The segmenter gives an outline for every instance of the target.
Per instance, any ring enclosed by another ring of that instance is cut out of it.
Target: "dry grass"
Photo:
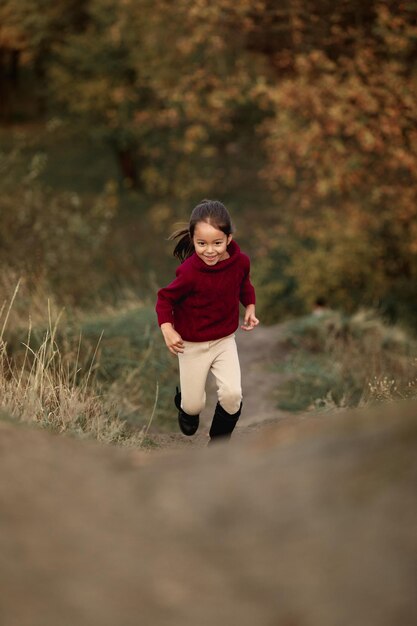
[[[281,389],[281,407],[291,410],[319,409],[332,410],[340,408],[365,405],[389,400],[412,399],[416,397],[417,379],[417,342],[399,327],[386,325],[373,311],[362,311],[348,317],[337,312],[330,312],[322,317],[308,316],[294,320],[287,325],[285,344],[289,352],[284,368],[289,376],[287,382]]]
[[[19,280],[9,301],[5,300],[0,308],[0,411],[16,421],[33,423],[60,433],[68,433],[83,437],[92,437],[102,442],[141,446],[145,443],[148,430],[154,416],[158,397],[158,387],[153,410],[147,425],[139,430],[128,425],[126,421],[120,418],[116,401],[98,391],[98,387],[93,383],[97,352],[100,345],[101,335],[96,345],[87,367],[83,373],[80,363],[81,334],[74,346],[65,345],[65,351],[58,345],[57,330],[64,311],[54,314],[52,304],[48,299],[48,321],[43,338],[35,350],[31,345],[32,322],[29,316],[26,341],[23,343],[24,351],[19,363],[9,355],[5,332],[11,319],[14,305],[21,284]],[[14,315],[14,322],[23,322],[19,309]],[[40,307],[35,312],[40,319]]]

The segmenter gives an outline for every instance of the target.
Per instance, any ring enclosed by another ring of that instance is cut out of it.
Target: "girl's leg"
[[[181,390],[181,407],[188,415],[198,415],[203,409],[205,405],[206,397],[205,387],[208,373],[210,369],[211,361],[209,346],[209,342],[192,342],[184,341],[184,352],[178,354]]]
[[[234,334],[211,343],[210,341],[212,358],[211,370],[216,379],[218,398],[220,404],[227,413],[234,414],[239,411],[242,399],[241,378],[241,374],[237,348]]]

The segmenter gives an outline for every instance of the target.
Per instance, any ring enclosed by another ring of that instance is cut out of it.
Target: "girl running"
[[[218,438],[229,439],[241,413],[242,402],[241,375],[235,336],[239,323],[239,301],[245,306],[244,324],[240,327],[247,332],[252,330],[260,323],[255,314],[255,291],[250,279],[250,261],[232,238],[233,229],[229,213],[220,201],[204,200],[192,210],[188,228],[174,232],[169,239],[179,239],[173,253],[181,262],[176,271],[176,279],[167,286],[158,291],[156,310],[159,324],[169,351],[178,357],[181,391],[177,390],[175,397],[180,429],[186,435],[191,436],[197,431],[199,424],[199,415],[205,405],[206,397],[205,389],[208,372],[212,372],[216,379],[218,400],[209,433],[210,442]]]

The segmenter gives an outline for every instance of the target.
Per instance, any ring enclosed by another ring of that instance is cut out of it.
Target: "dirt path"
[[[377,408],[373,415],[332,415],[298,421],[279,419],[249,436],[212,447],[175,450],[169,447],[154,453],[82,441],[0,421],[0,626],[206,626],[229,624],[243,626],[332,626],[340,624],[378,626],[417,624],[415,595],[417,540],[415,529],[417,466],[415,405],[402,410]],[[246,434],[253,423],[248,414],[239,432]]]
[[[234,433],[234,438],[240,438],[258,429],[263,425],[287,418],[293,417],[293,414],[280,410],[277,406],[277,391],[284,378],[274,367],[283,353],[280,343],[283,333],[283,324],[278,324],[271,326],[258,326],[254,331],[246,332],[239,329],[235,332],[241,366],[244,398],[241,417]],[[153,439],[160,447],[175,447],[206,446],[208,439],[208,434],[213,414],[213,410],[217,400],[214,376],[209,375],[206,389],[207,393],[206,407],[201,415],[201,424],[198,432],[194,437],[188,438],[177,432],[151,435]],[[176,413],[173,409],[173,419],[176,424]]]
[[[206,626],[227,624],[245,626],[333,626],[337,624],[364,624],[371,626],[417,623],[415,601],[417,484],[417,433],[415,405],[377,407],[371,415],[288,416],[277,409],[274,393],[283,378],[269,366],[279,356],[277,344],[283,330],[278,326],[238,334],[246,407],[231,443],[205,447],[210,412],[205,413],[200,434],[190,439],[178,434],[160,436],[161,448],[151,452],[74,439],[0,420],[0,626]],[[215,402],[211,385],[208,404]]]

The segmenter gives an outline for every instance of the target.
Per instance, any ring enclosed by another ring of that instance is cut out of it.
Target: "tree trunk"
[[[127,182],[130,187],[137,189],[141,187],[140,180],[137,169],[137,165],[133,149],[131,148],[127,148],[123,149],[119,148],[116,151],[118,161],[121,173],[123,180]]]
[[[10,80],[13,88],[17,89],[19,82],[19,71],[20,51],[13,48],[10,52]]]

